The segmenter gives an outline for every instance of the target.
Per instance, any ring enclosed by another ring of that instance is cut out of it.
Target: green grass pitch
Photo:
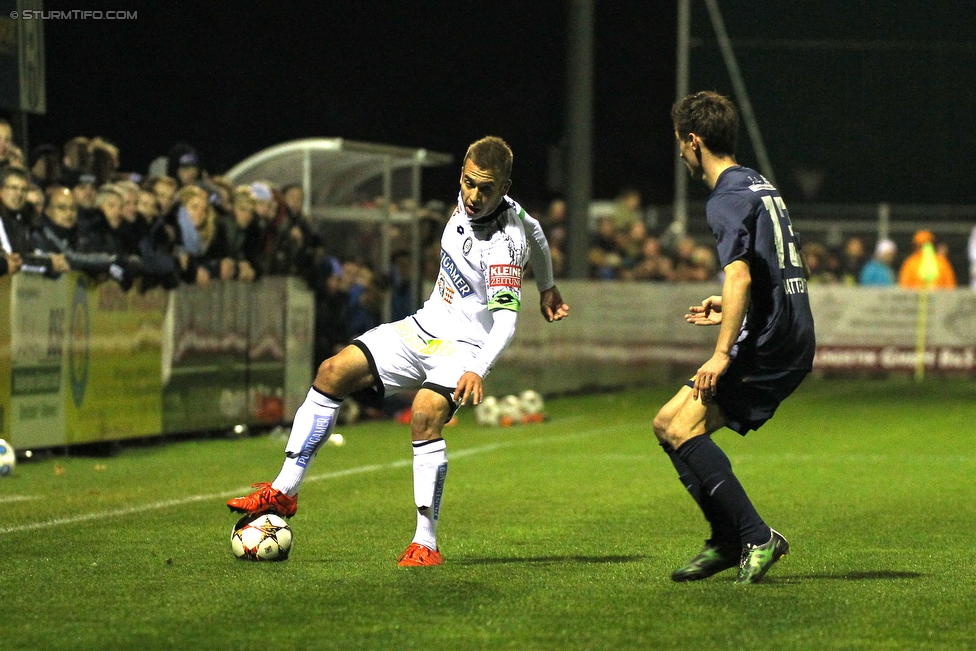
[[[743,439],[726,430],[715,435],[764,518],[791,540],[791,551],[758,586],[737,586],[733,570],[696,584],[673,584],[669,572],[699,550],[706,526],[650,432],[652,413],[671,395],[672,387],[549,400],[549,422],[507,429],[479,428],[465,409],[459,426],[446,430],[450,466],[438,534],[446,565],[434,568],[397,568],[396,557],[411,539],[415,527],[408,428],[391,422],[343,427],[346,446],[323,448],[302,491],[291,558],[283,563],[245,563],[232,557],[228,538],[235,518],[222,503],[256,481],[274,478],[285,441],[272,435],[235,440],[213,439],[129,447],[113,458],[60,457],[23,463],[0,484],[0,649],[681,649],[685,650],[848,649],[960,650],[976,648],[976,573],[973,569],[976,459],[973,445],[976,381],[807,381],[762,430]]]

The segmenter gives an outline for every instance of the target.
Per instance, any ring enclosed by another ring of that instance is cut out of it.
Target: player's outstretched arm
[[[540,293],[540,306],[543,317],[549,322],[558,321],[569,316],[569,306],[564,301],[557,287],[554,284],[552,287]]]

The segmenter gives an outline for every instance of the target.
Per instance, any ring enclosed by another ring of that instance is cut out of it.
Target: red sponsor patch
[[[489,265],[488,285],[492,287],[508,287],[521,288],[521,283],[522,269],[519,265],[504,264],[500,265]]]

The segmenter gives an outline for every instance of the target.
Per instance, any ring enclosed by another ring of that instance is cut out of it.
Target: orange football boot
[[[403,567],[435,566],[443,564],[443,558],[441,554],[438,550],[432,550],[418,543],[413,542],[408,547],[398,558],[398,566]]]
[[[258,490],[250,495],[231,499],[226,503],[231,511],[255,516],[267,513],[273,513],[288,518],[294,516],[297,510],[298,495],[292,496],[273,488],[270,483],[264,482],[253,484]]]

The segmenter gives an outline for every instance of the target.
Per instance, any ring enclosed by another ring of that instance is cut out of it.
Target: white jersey
[[[442,236],[438,277],[431,295],[414,317],[421,328],[434,337],[482,346],[493,324],[492,311],[504,309],[517,312],[521,304],[522,275],[530,256],[524,221],[528,216],[518,203],[506,196],[502,200],[501,211],[483,223],[471,222],[460,203],[446,225]]]

